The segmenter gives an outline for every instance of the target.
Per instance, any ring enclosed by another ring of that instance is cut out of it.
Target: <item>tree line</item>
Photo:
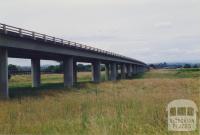
[[[191,65],[193,64],[168,64],[165,62],[163,63],[153,64],[149,64],[149,67],[156,69],[169,68],[175,69],[178,68],[200,68],[200,65],[196,64]]]
[[[60,65],[52,65],[45,67],[41,67],[41,72],[45,72],[56,73],[62,73],[63,71],[63,63],[60,63]],[[9,64],[8,67],[9,72],[22,72],[26,71],[29,72],[31,71],[31,67],[27,68],[18,66],[11,64]],[[77,71],[80,72],[88,72],[92,70],[92,66],[90,65],[78,64],[77,67]],[[101,65],[101,71],[104,71],[105,70],[105,66]]]

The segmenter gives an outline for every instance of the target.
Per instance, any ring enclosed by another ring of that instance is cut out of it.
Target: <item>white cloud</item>
[[[158,29],[162,28],[160,29],[165,28],[172,28],[172,26],[173,26],[171,22],[166,21],[164,22],[159,22],[155,24],[155,28],[160,28]]]
[[[200,60],[200,55],[194,52],[200,49],[200,39],[199,41],[200,33],[200,0],[170,0],[166,1],[154,0],[86,0],[82,1],[78,0],[12,0],[2,0],[0,6],[0,22],[33,30],[44,33],[87,44],[112,51],[145,61],[145,62],[174,61],[180,61],[178,51],[180,54],[184,50],[190,51],[190,53],[186,53],[181,59],[182,61],[186,60]]]

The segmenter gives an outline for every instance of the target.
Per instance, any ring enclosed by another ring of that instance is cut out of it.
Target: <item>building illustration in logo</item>
[[[179,99],[180,100],[175,100],[169,103],[167,107],[168,117],[168,130],[171,131],[192,131],[196,130],[197,126],[197,115],[198,109],[196,104],[192,101],[191,100]]]

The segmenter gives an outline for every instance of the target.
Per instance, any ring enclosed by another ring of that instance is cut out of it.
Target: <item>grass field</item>
[[[165,135],[199,135],[199,131],[191,132],[167,132],[167,119],[166,106],[171,100],[183,98],[190,99],[196,102],[199,107],[200,105],[200,70],[184,70],[154,70],[144,74],[138,75],[133,79],[113,82],[103,82],[99,84],[95,84],[87,82],[82,83],[78,83],[76,87],[72,89],[62,89],[62,75],[42,75],[42,87],[39,89],[34,89],[30,88],[31,84],[31,76],[14,76],[10,81],[11,100],[4,101],[0,101],[0,134],[55,134],[84,135]],[[80,81],[90,80],[90,73],[81,73],[79,76]]]

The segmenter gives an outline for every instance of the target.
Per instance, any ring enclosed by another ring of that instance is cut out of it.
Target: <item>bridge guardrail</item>
[[[78,43],[66,40],[59,38],[58,38],[44,34],[43,34],[36,32],[12,26],[0,23],[0,32],[1,30],[4,34],[13,33],[19,35],[19,37],[28,37],[34,40],[41,40],[45,42],[51,42],[55,44],[59,44],[68,46],[69,47],[74,47],[76,48],[85,50],[90,51],[101,53],[105,55],[108,55],[121,58],[126,59],[133,61],[133,60],[139,63],[143,64],[145,64],[141,62],[131,58],[127,57],[126,57],[122,55],[107,51],[93,47]]]

